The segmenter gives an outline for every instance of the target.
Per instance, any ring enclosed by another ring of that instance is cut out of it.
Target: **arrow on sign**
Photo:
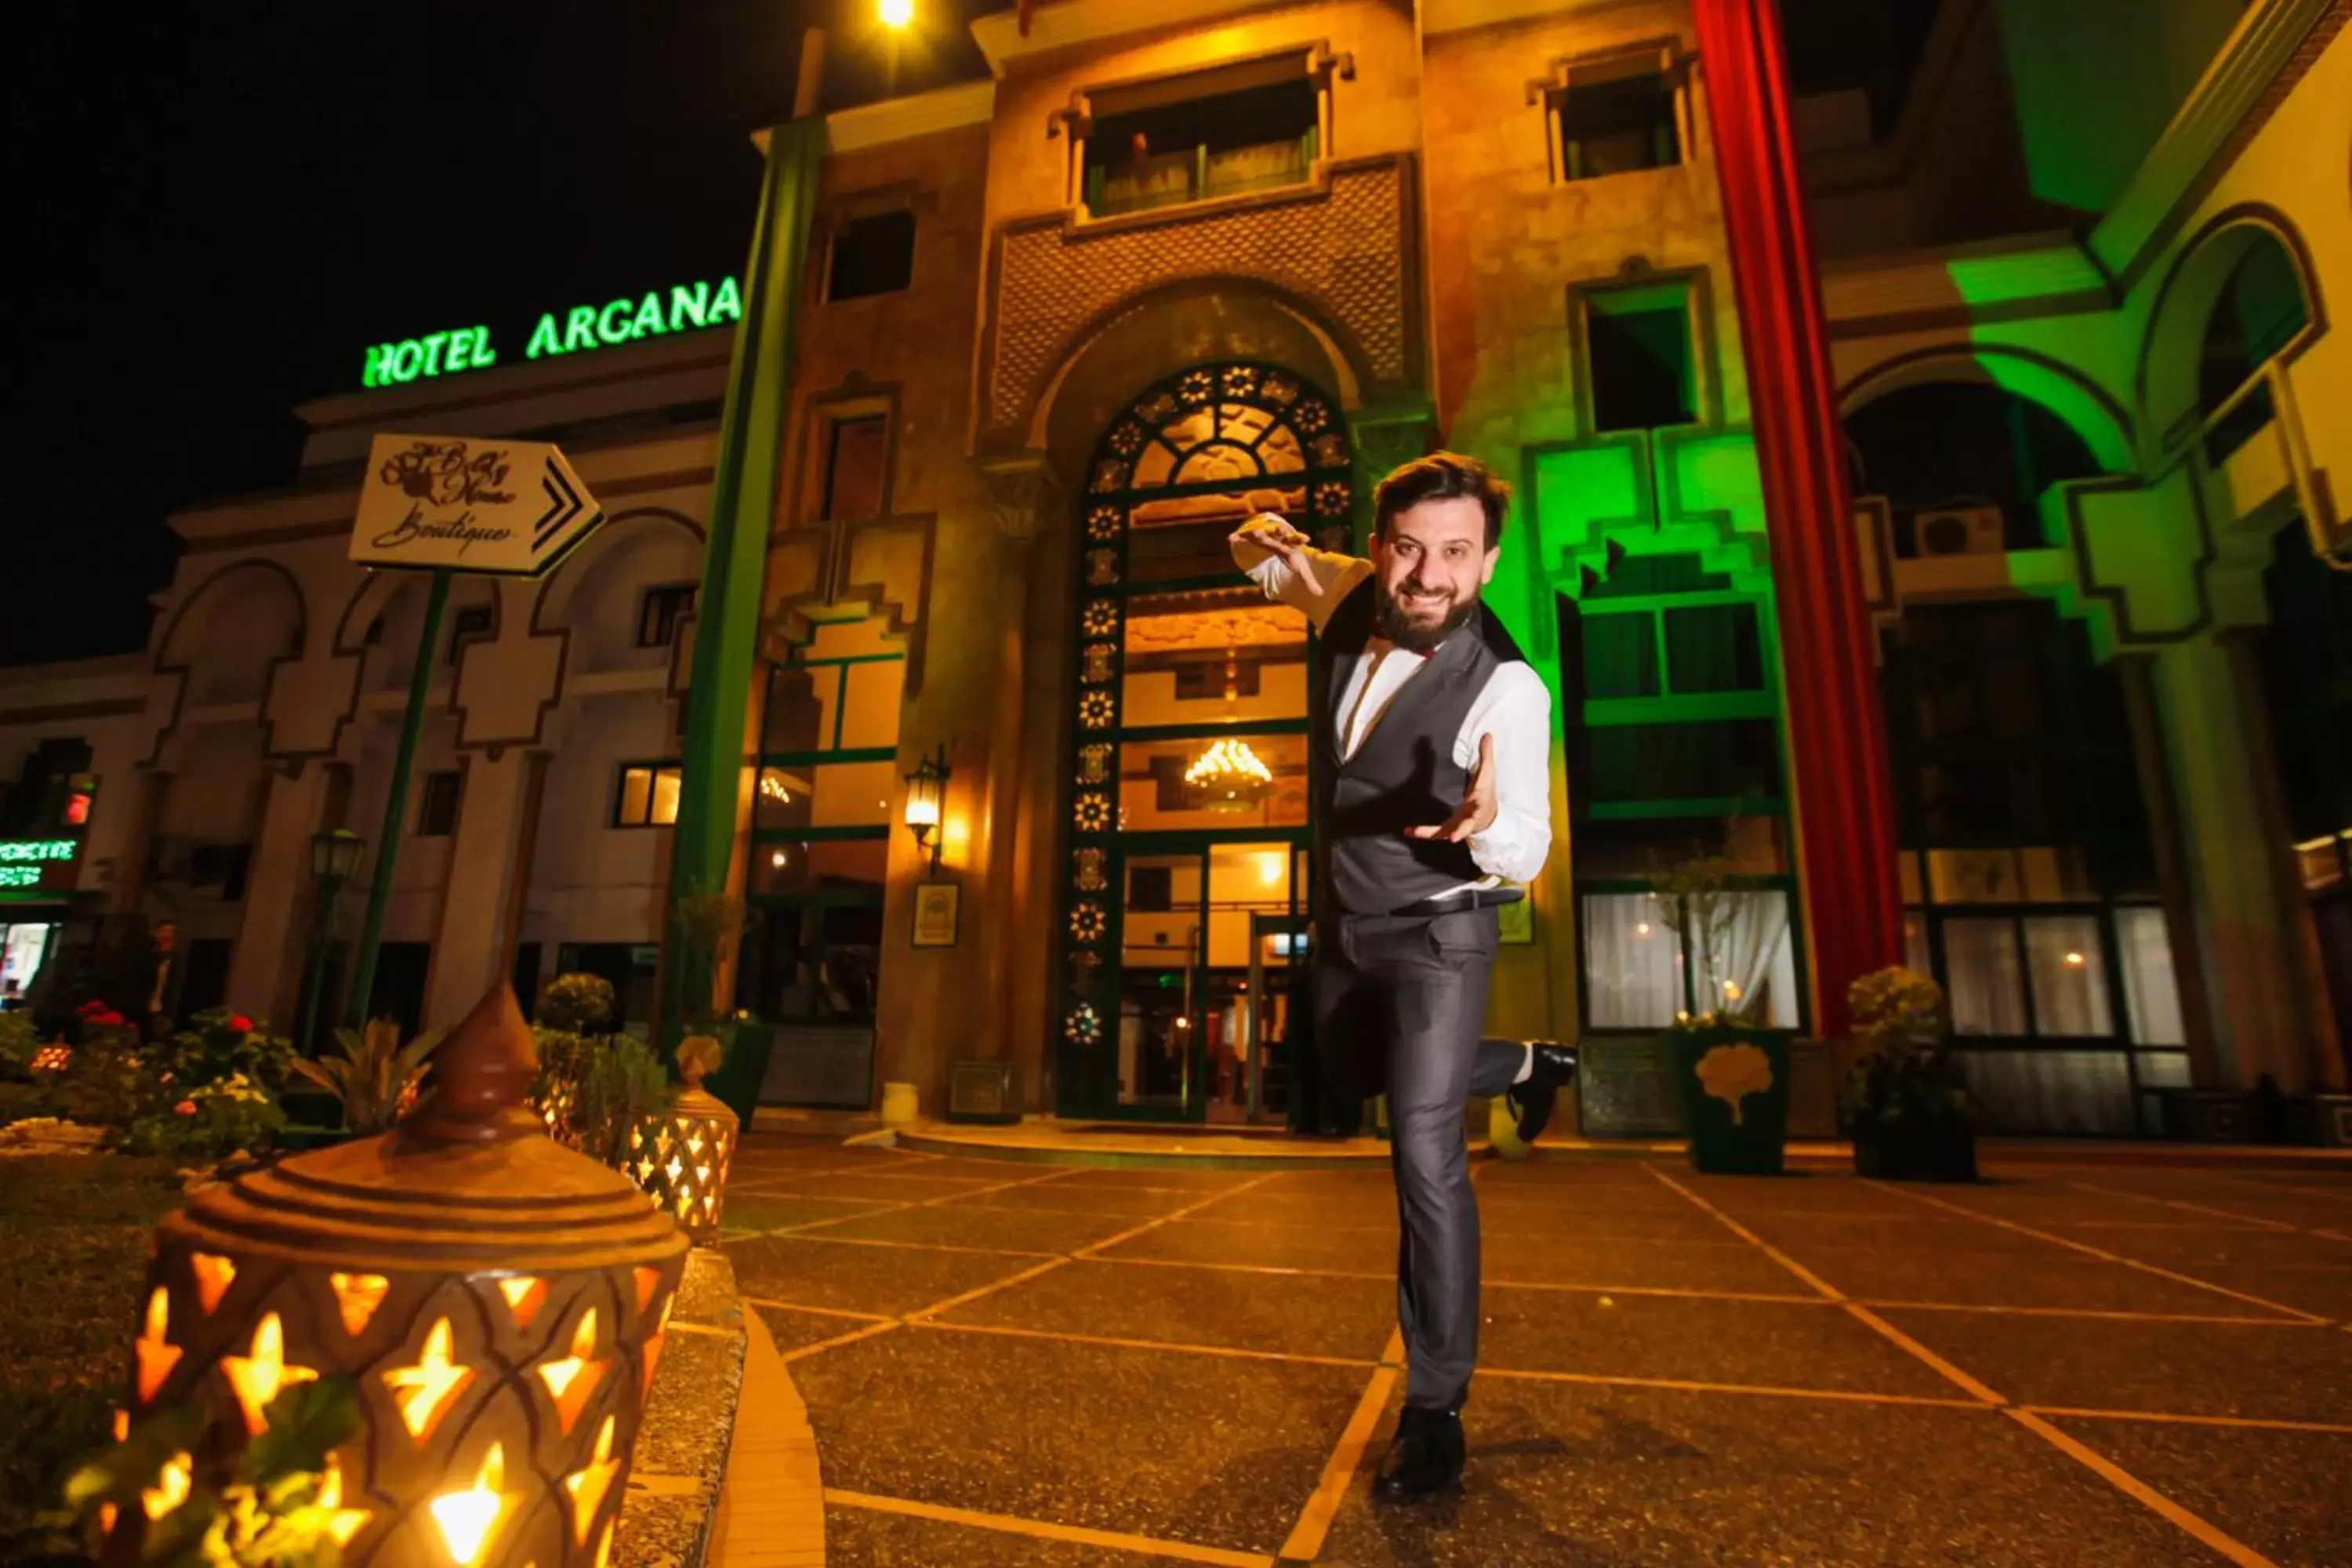
[[[545,465],[541,486],[551,503],[547,511],[536,521],[533,541],[534,549],[543,548],[553,535],[578,517],[586,507],[578,492],[556,463],[551,459]]]

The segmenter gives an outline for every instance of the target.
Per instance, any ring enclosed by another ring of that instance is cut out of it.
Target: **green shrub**
[[[361,1032],[336,1030],[339,1054],[314,1061],[297,1058],[291,1065],[298,1075],[331,1093],[341,1104],[344,1129],[360,1136],[387,1131],[414,1100],[443,1037],[435,1030],[402,1046],[396,1022],[384,1018],[373,1021]]]
[[[40,1044],[31,1013],[20,1010],[0,1013],[0,1082],[24,1082],[30,1079],[32,1059]]]
[[[611,983],[593,973],[572,973],[560,976],[546,988],[538,1007],[538,1021],[543,1027],[559,1033],[585,1036],[602,1034],[614,1019],[615,994]]]
[[[120,1141],[124,1152],[215,1161],[237,1153],[257,1153],[268,1149],[287,1121],[277,1097],[240,1073],[222,1081],[197,1085],[177,1100],[152,1105],[132,1120]]]
[[[581,1151],[606,1163],[616,1163],[625,1148],[628,1129],[641,1117],[667,1108],[674,1097],[667,1069],[643,1040],[624,1033],[593,1043],[586,1054],[572,1115],[581,1133]]]
[[[273,1093],[285,1087],[297,1056],[289,1040],[270,1035],[244,1016],[218,1008],[197,1016],[191,1024],[154,1048],[161,1069],[170,1075],[163,1082],[183,1089],[241,1076]]]

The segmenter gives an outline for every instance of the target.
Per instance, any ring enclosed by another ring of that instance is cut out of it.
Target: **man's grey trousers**
[[[1498,941],[1496,911],[1489,908],[1426,918],[1332,916],[1322,922],[1315,952],[1316,1043],[1329,1073],[1350,1095],[1388,1097],[1392,1169],[1399,1208],[1399,1318],[1409,1356],[1406,1404],[1453,1412],[1465,1400],[1475,1357],[1479,1320],[1480,1226],[1466,1160],[1465,1106],[1470,1097],[1500,1095],[1526,1061],[1521,1047],[1482,1039],[1489,979]]]

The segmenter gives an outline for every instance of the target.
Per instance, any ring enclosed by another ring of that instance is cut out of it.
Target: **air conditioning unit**
[[[1925,558],[2000,553],[2005,550],[2005,519],[2000,508],[1988,506],[1920,510],[1916,517],[1916,552]]]

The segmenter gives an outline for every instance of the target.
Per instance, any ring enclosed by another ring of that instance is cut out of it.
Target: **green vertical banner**
[[[732,355],[712,487],[704,573],[699,594],[680,791],[674,836],[672,898],[725,889],[733,847],[744,749],[745,715],[755,663],[767,559],[792,393],[795,336],[825,135],[823,119],[813,115],[775,127],[770,133],[765,180],[744,281],[744,308]],[[679,942],[673,916],[667,919],[661,1039],[674,1048],[686,996],[707,994],[712,983],[709,956]]]

